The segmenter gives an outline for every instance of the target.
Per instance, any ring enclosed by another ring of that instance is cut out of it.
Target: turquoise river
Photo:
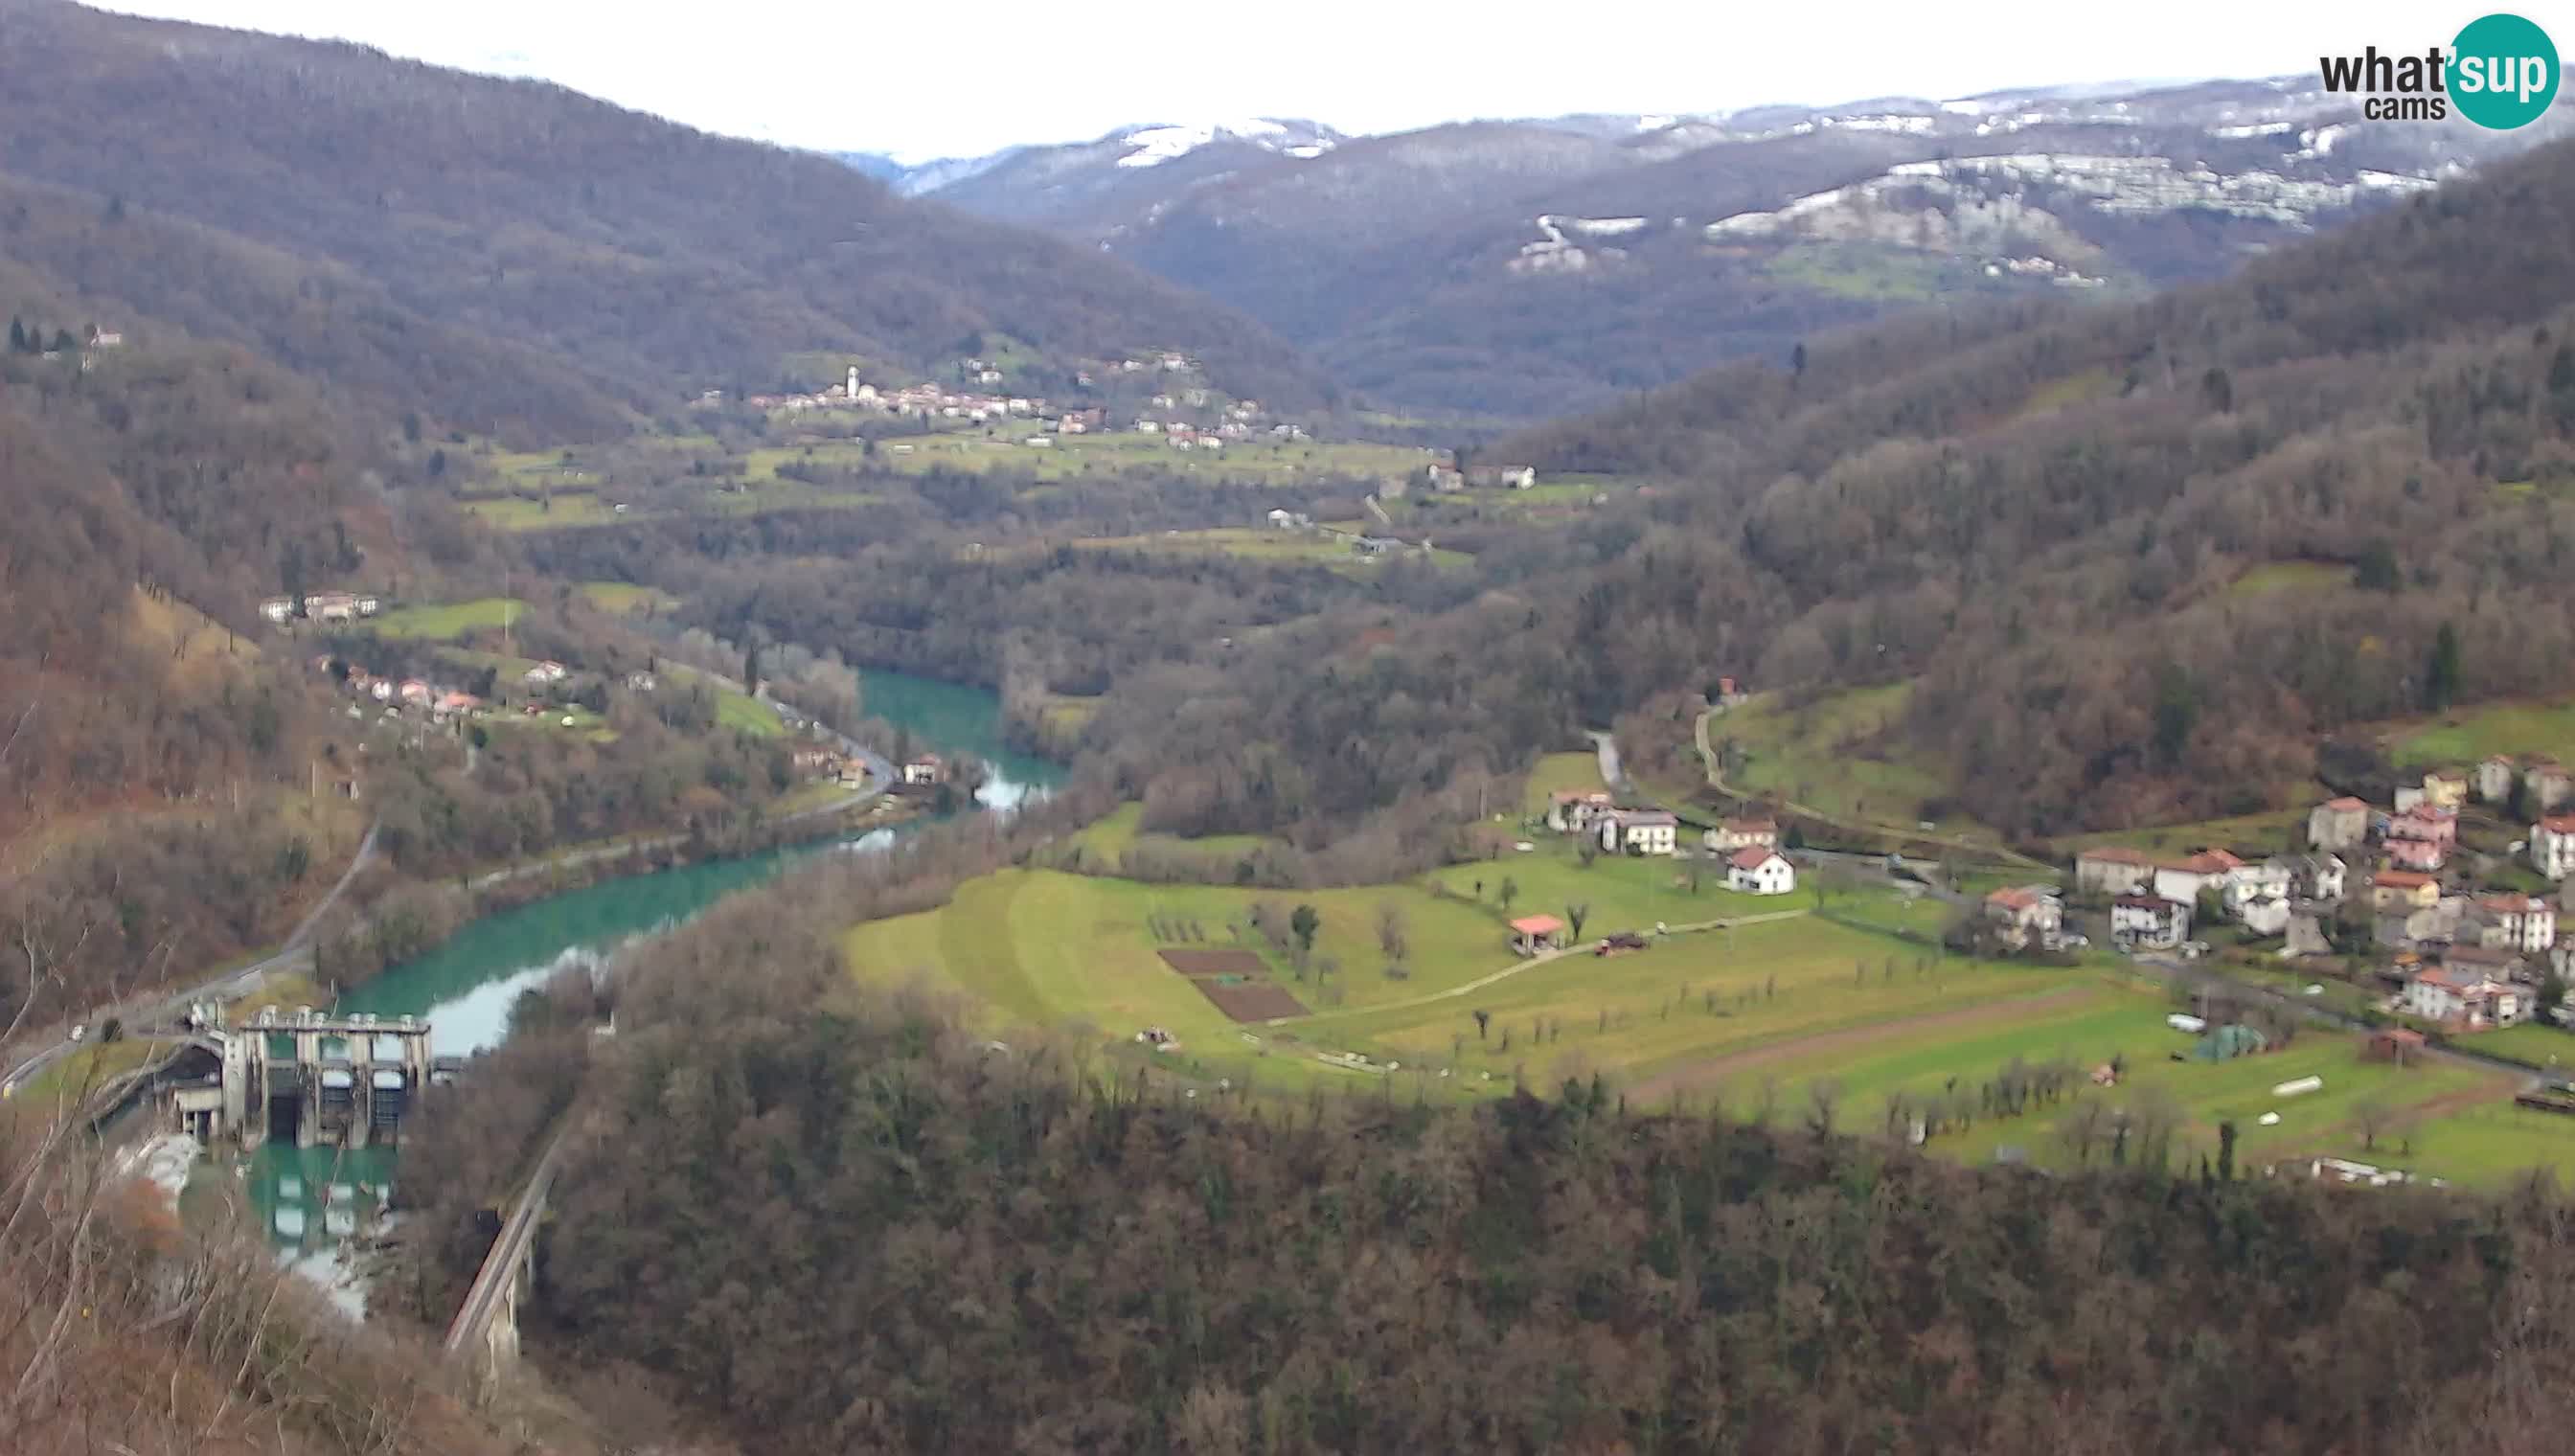
[[[595,964],[622,943],[683,921],[728,895],[766,880],[784,867],[814,854],[881,847],[901,829],[880,829],[868,834],[606,881],[479,919],[430,954],[389,970],[341,999],[341,1011],[420,1015],[432,1022],[435,1053],[467,1055],[501,1040],[515,999],[565,965]],[[393,1149],[296,1148],[271,1144],[246,1159],[246,1192],[282,1256],[308,1262],[328,1282],[340,1235],[354,1231],[361,1209],[373,1209],[397,1171]],[[989,807],[1008,807],[1060,781],[1058,765],[1008,748],[1001,737],[998,696],[988,691],[895,673],[868,672],[862,688],[866,713],[908,731],[925,749],[974,752],[992,769],[981,799]]]

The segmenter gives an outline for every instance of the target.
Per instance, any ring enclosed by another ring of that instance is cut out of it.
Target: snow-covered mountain
[[[1457,124],[1358,138],[1307,121],[1136,126],[1078,146],[1035,146],[909,173],[897,185],[976,211],[1064,233],[1239,306],[1324,357],[1345,381],[1402,406],[1534,416],[1576,410],[1741,353],[1782,351],[1806,333],[1945,298],[2070,289],[2140,290],[2221,274],[2249,254],[2405,197],[2442,177],[2570,130],[2575,112],[2508,134],[2465,124],[2371,123],[2308,77],[2137,85],[2036,86],[1955,98],[1888,96],[1828,105],[1782,104],[1699,114],[1598,114]]]

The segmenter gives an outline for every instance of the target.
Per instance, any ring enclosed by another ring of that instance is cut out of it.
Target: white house
[[[2266,896],[2239,902],[2233,913],[2237,922],[2255,934],[2265,936],[2285,934],[2293,914],[2291,900],[2280,896]]]
[[[1728,887],[1736,891],[1764,895],[1789,893],[1795,888],[1795,874],[1792,864],[1774,848],[1753,846],[1738,850],[1728,859]]]
[[[2498,932],[2492,942],[2530,955],[2549,950],[2556,942],[2557,920],[2555,907],[2541,898],[2517,894],[2498,894],[2481,898],[2475,903],[2481,918]]]
[[[2510,1026],[2522,1019],[2526,1001],[2519,987],[2478,975],[2445,968],[2419,970],[2406,985],[2405,1004],[2409,1013],[2446,1024],[2463,1024],[2469,1028]]]
[[[2114,944],[2160,949],[2177,946],[2189,936],[2190,908],[2187,904],[2150,894],[2125,892],[2112,901],[2110,924]]]
[[[1599,843],[1604,850],[1645,855],[1670,855],[1675,853],[1678,821],[1672,813],[1658,810],[1610,811],[1596,818]]]
[[[2276,858],[2256,863],[2242,864],[2228,872],[2221,884],[2221,898],[2228,912],[2239,919],[2244,918],[2245,907],[2259,901],[2272,900],[2285,901],[2293,891],[2295,875],[2286,860]]]
[[[270,598],[261,603],[260,612],[263,618],[274,624],[283,625],[293,617],[294,603],[290,598]]]
[[[2508,757],[2498,754],[2483,759],[2475,767],[2472,774],[2472,792],[2477,799],[2490,803],[2502,803],[2508,800],[2517,775],[2515,763]]]
[[[2152,892],[2164,898],[2194,903],[2203,889],[2223,886],[2232,874],[2246,866],[2242,860],[2222,849],[2207,849],[2182,860],[2156,866]]]
[[[908,785],[936,784],[943,778],[944,764],[941,758],[934,754],[925,754],[907,761],[902,767],[903,781]]]
[[[2528,851],[2532,865],[2544,876],[2552,880],[2561,880],[2575,874],[2575,815],[2554,815],[2541,818],[2534,826],[2529,838]]]

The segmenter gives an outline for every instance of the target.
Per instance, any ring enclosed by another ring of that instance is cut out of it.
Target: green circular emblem
[[[2461,115],[2488,129],[2511,130],[2533,122],[2548,109],[2558,89],[2558,53],[2543,28],[2519,15],[2497,12],[2470,22],[2456,36],[2447,81],[2452,101]]]

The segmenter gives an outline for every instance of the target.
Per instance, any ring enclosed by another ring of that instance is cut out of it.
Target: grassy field
[[[2073,969],[1981,962],[1809,914],[1660,939],[1642,951],[1518,962],[1503,947],[1492,877],[1505,869],[1553,894],[1576,877],[1594,901],[1593,929],[1692,897],[1643,876],[1646,865],[1605,859],[1589,869],[1523,856],[1503,864],[1451,868],[1435,877],[1466,894],[1479,873],[1488,879],[1480,900],[1434,897],[1423,883],[1294,893],[1144,883],[1015,868],[968,882],[945,908],[855,927],[844,941],[854,973],[871,980],[927,979],[970,995],[991,1027],[1086,1025],[1120,1043],[1147,1024],[1169,1029],[1183,1045],[1170,1059],[1207,1076],[1236,1075],[1287,1088],[1359,1076],[1317,1056],[1364,1055],[1442,1096],[1474,1096],[1601,1073],[1641,1105],[1720,1103],[1734,1115],[1803,1120],[1817,1084],[1831,1083],[1840,1128],[1879,1131],[1892,1095],[1978,1088],[2014,1059],[2092,1067],[2120,1057],[2125,1075],[2110,1089],[2083,1080],[2060,1101],[2002,1119],[1976,1114],[1930,1141],[1933,1154],[1982,1162],[2008,1144],[2039,1165],[2068,1166],[2079,1158],[2068,1118],[2156,1102],[2172,1111],[2179,1157],[2214,1151],[2220,1121],[2237,1123],[2242,1166],[2357,1147],[2365,1108],[2384,1108],[2382,1140],[2411,1136],[2439,1161],[2415,1160],[2443,1176],[2486,1183],[2535,1160],[2575,1167],[2575,1128],[2513,1117],[2501,1107],[2517,1078],[2435,1059],[2407,1069],[2363,1059],[2358,1036],[2311,1030],[2288,1048],[2223,1064],[2173,1060],[2193,1039],[2168,1028],[2165,991],[2104,962]],[[1254,949],[1265,980],[1298,997],[1309,1013],[1276,1023],[1235,1023],[1154,953],[1164,945]],[[1323,917],[1314,952],[1340,968],[1320,989],[1248,925],[1250,906],[1265,897],[1280,909],[1310,902]],[[1839,896],[1834,910],[1918,929],[1937,911],[1868,889]],[[1387,976],[1375,926],[1384,906],[1400,909],[1410,944],[1406,975]],[[1794,910],[1798,905],[1699,898],[1702,909]],[[1095,843],[1136,843],[1132,821],[1095,826]],[[2282,1098],[2273,1086],[2313,1074],[2321,1090]],[[1542,901],[1525,884],[1515,910],[1528,914]]]
[[[1559,790],[1595,790],[1603,787],[1597,755],[1589,750],[1544,754],[1530,768],[1524,795],[1523,812],[1528,815],[1543,815],[1550,806],[1552,793]]]
[[[2505,1100],[2437,1114],[2380,1134],[2373,1146],[2355,1132],[2313,1150],[2468,1186],[2503,1187],[2535,1168],[2548,1171],[2565,1187],[2575,1182],[2575,1117],[2521,1108]]]
[[[2073,836],[2056,841],[2060,851],[2069,855],[2089,847],[2124,846],[2158,854],[2183,855],[2208,846],[2222,846],[2240,854],[2264,856],[2296,851],[2303,846],[2307,808],[2293,807],[2228,818]]]
[[[1824,1036],[1908,1036],[1917,1022],[2056,991],[2058,975],[1938,958],[1929,950],[1807,916],[1670,938],[1639,951],[1604,957],[1577,953],[1457,995],[1323,1017],[1304,1033],[1407,1061],[1427,1059],[1452,1066],[1473,1085],[1500,1089],[1522,1079],[1544,1087],[1598,1070],[1646,1106],[1686,1098],[1700,1103],[1748,1060]]]
[[[2556,1027],[2535,1022],[2527,1022],[2520,1025],[2477,1033],[2459,1038],[2457,1043],[2461,1048],[2521,1061],[2537,1067],[2550,1068],[2563,1072],[2575,1072],[2575,1034]]]
[[[1851,245],[1798,244],[1784,249],[1766,263],[1764,272],[1781,286],[1812,291],[1839,298],[1877,302],[1928,302],[1951,285],[1953,268],[1940,258],[1891,247]]]
[[[466,508],[494,529],[517,532],[602,524],[620,519],[609,505],[590,492],[557,492],[540,501],[511,496],[472,499],[465,501]]]
[[[580,583],[579,591],[595,607],[603,611],[620,615],[638,615],[677,606],[677,599],[657,589],[625,583],[599,581]]]
[[[2227,586],[2223,595],[2232,598],[2254,597],[2284,591],[2319,591],[2348,585],[2353,577],[2353,568],[2341,564],[2317,562],[2274,562],[2253,566]]]
[[[1791,709],[1778,695],[1762,694],[1718,717],[1709,727],[1711,742],[1731,741],[1744,752],[1740,769],[1728,776],[1740,787],[1758,793],[1780,794],[1834,815],[1904,824],[1922,819],[1925,800],[1948,794],[1950,786],[1934,766],[1921,762],[1872,756],[1871,742],[1907,711],[1911,690],[1909,683],[1829,694],[1800,709]],[[1976,827],[1961,817],[1942,822],[1944,830]]]
[[[1489,905],[1499,919],[1505,883],[1514,891],[1507,915],[1550,914],[1570,921],[1569,905],[1588,906],[1583,932],[1591,937],[1620,930],[1650,930],[1655,923],[1688,924],[1722,917],[1812,906],[1813,895],[1803,891],[1777,896],[1755,896],[1724,889],[1721,864],[1707,860],[1696,861],[1701,877],[1695,892],[1689,886],[1690,864],[1675,859],[1602,854],[1585,867],[1571,839],[1549,833],[1535,837],[1533,851],[1448,867],[1424,877],[1460,897]]]
[[[2575,697],[2551,703],[2500,703],[2454,712],[2436,721],[2400,725],[2387,735],[2392,758],[2400,765],[2469,763],[2495,753],[2575,755]]]
[[[451,641],[478,630],[501,630],[506,623],[526,616],[528,604],[515,598],[487,598],[453,604],[429,604],[393,609],[373,621],[374,631],[385,638]]]
[[[2036,388],[2022,407],[2022,415],[2035,415],[2104,398],[2116,387],[2108,369],[2096,367],[2051,381]]]
[[[1149,1025],[1167,1028],[1204,1073],[1250,1076],[1258,1063],[1264,1081],[1346,1077],[1291,1049],[1267,1027],[1238,1024],[1156,954],[1157,947],[1251,948],[1262,957],[1268,980],[1307,1003],[1367,1004],[1457,983],[1510,963],[1499,925],[1472,906],[1443,902],[1410,885],[1286,893],[1190,885],[1156,885],[1043,870],[1011,869],[969,881],[940,909],[859,925],[843,940],[848,961],[860,978],[900,983],[920,977],[970,996],[991,1027],[1088,1025],[1118,1041]],[[1252,904],[1265,898],[1284,910],[1311,903],[1322,917],[1313,958],[1339,964],[1324,990],[1303,979],[1244,921]],[[1375,929],[1380,907],[1400,910],[1411,942],[1404,978],[1388,977]],[[1151,927],[1158,921],[1196,931],[1189,940],[1160,942]]]
[[[1234,859],[1271,842],[1258,834],[1225,834],[1189,837],[1143,830],[1141,826],[1142,804],[1129,802],[1073,836],[1072,843],[1093,854],[1114,857],[1138,848],[1202,854],[1213,859]]]
[[[718,726],[763,737],[778,736],[786,730],[774,707],[708,679],[694,670],[678,664],[665,662],[665,675],[680,684],[705,687],[715,697]]]
[[[1359,555],[1344,538],[1312,533],[1281,531],[1262,526],[1163,532],[1159,534],[1085,539],[1073,544],[1084,548],[1129,550],[1176,554],[1220,554],[1258,561],[1317,565],[1353,573],[1369,569],[1382,559]],[[1465,564],[1471,559],[1461,553],[1435,548],[1427,554],[1434,564],[1451,567]],[[1417,557],[1422,554],[1415,549],[1404,554]]]
[[[1058,438],[1049,448],[1031,448],[1023,442],[1039,433],[1032,422],[1021,422],[988,438],[982,434],[948,433],[881,441],[872,464],[908,474],[940,469],[986,471],[999,467],[1035,475],[1040,480],[1063,480],[1149,469],[1213,481],[1285,482],[1346,477],[1366,480],[1400,476],[1419,467],[1429,457],[1420,449],[1355,442],[1280,441],[1273,439],[1229,443],[1221,453],[1177,450],[1163,435],[1114,432]],[[836,443],[814,447],[818,459],[829,449],[836,460],[857,459],[858,446]]]

